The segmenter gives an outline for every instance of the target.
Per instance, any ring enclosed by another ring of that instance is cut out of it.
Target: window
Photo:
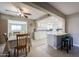
[[[11,31],[21,31],[22,30],[22,26],[20,25],[11,25]]]
[[[27,22],[23,21],[10,20],[8,20],[8,33],[19,32],[27,32]]]

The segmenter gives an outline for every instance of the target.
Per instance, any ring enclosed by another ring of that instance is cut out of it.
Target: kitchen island
[[[47,35],[47,39],[48,45],[49,45],[55,49],[57,49],[61,47],[61,41],[62,37],[68,34],[69,33],[48,33]]]

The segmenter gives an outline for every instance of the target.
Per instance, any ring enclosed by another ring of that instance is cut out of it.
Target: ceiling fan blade
[[[26,15],[33,15],[30,13],[23,13]]]
[[[28,18],[28,16],[24,15],[25,18]]]
[[[15,13],[19,13],[14,11],[9,10],[4,10],[7,11]]]
[[[22,12],[24,11],[20,6],[16,6],[18,5],[12,3],[17,10],[19,14],[20,12],[20,16],[22,16],[22,13],[26,19],[27,18],[29,17],[26,15],[32,15],[29,13]]]
[[[18,5],[17,7],[16,3],[11,2],[12,4],[16,9],[18,13],[22,11],[22,10]]]

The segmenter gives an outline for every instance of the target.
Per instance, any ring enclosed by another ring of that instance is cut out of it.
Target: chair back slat
[[[17,36],[17,46],[26,45],[27,45],[27,34],[17,34],[16,38]]]

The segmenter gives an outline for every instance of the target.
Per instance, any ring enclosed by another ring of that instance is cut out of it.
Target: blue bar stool
[[[66,49],[67,53],[69,53],[69,49],[70,51],[72,46],[73,48],[73,38],[70,36],[64,36],[66,37],[62,38],[61,43],[61,49]]]

